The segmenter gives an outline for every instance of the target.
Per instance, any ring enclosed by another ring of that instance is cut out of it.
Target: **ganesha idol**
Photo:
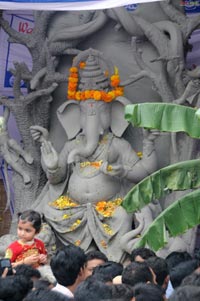
[[[79,246],[86,251],[95,247],[107,255],[110,260],[123,261],[126,254],[125,237],[131,237],[133,215],[126,212],[120,205],[125,195],[133,185],[147,176],[156,169],[156,156],[154,148],[154,141],[156,136],[152,133],[145,133],[143,140],[143,155],[141,159],[128,142],[122,136],[128,124],[124,118],[124,106],[132,103],[123,96],[123,87],[121,86],[117,68],[108,63],[102,54],[92,48],[80,53],[73,61],[73,66],[69,69],[68,92],[68,100],[57,109],[57,117],[67,134],[68,139],[59,154],[48,139],[48,130],[36,125],[31,128],[33,138],[41,143],[41,150],[42,166],[47,176],[48,181],[39,197],[34,205],[34,209],[43,213],[47,222],[50,224],[58,239],[65,245],[71,243]]]

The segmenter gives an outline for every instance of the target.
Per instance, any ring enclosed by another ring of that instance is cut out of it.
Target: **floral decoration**
[[[96,204],[95,208],[98,213],[105,217],[112,217],[116,208],[121,205],[122,201],[122,199],[120,198],[118,198],[112,201],[100,201]]]
[[[74,231],[81,223],[81,220],[79,219],[77,219],[72,225],[70,228],[70,231]]]
[[[139,151],[140,152],[137,152],[138,157],[142,159],[143,155],[143,153]]]
[[[81,162],[80,165],[81,168],[84,168],[88,166],[91,166],[97,169],[101,167],[100,166],[103,164],[103,160],[99,160],[101,161],[92,161],[94,162],[87,161]],[[108,165],[107,167],[107,171],[111,171],[113,170],[112,165]]]
[[[101,245],[105,250],[107,247],[107,243],[103,240],[102,239],[100,243]]]
[[[70,218],[72,215],[70,214],[64,214],[62,217],[63,220],[66,219]]]
[[[57,209],[60,209],[61,210],[65,208],[75,207],[79,205],[78,204],[72,201],[70,197],[66,196],[62,196],[64,195],[60,196],[59,198],[52,202],[49,202],[49,205]],[[63,216],[64,219],[68,217],[64,216]]]
[[[77,246],[80,246],[81,242],[81,240],[77,240],[73,243]]]
[[[105,232],[111,236],[112,236],[114,232],[113,231],[111,227],[107,224],[104,223],[103,226]]]
[[[110,78],[110,84],[113,89],[107,92],[103,90],[89,90],[81,91],[77,90],[78,82],[79,78],[78,71],[78,67],[72,67],[69,69],[68,86],[68,91],[67,95],[68,99],[74,99],[78,101],[83,101],[89,99],[93,99],[97,101],[112,102],[116,97],[125,95],[124,94],[124,87],[120,86],[120,79],[117,68],[115,68],[115,74],[113,74]],[[84,69],[84,68],[86,64],[85,62],[80,62],[79,67],[80,69]]]

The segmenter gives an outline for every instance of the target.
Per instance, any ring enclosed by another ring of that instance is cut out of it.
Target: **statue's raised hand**
[[[58,167],[58,155],[56,151],[52,145],[50,141],[48,141],[44,140],[41,145],[41,150],[42,158],[43,162],[49,171],[55,171]]]
[[[45,139],[46,142],[48,140],[48,136],[49,136],[48,130],[41,126],[35,125],[30,127],[30,131],[33,139],[36,141],[38,141],[42,143]]]

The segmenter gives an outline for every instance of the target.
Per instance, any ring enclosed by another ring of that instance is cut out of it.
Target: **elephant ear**
[[[120,96],[119,96],[112,102],[111,113],[111,129],[114,134],[118,137],[121,137],[124,132],[128,126],[130,124],[125,120],[124,113],[125,109],[123,108],[127,105],[131,104],[131,103],[127,98]]]
[[[79,132],[81,127],[80,126],[80,107],[78,102],[74,100],[72,100],[64,103],[58,108],[57,112],[57,116],[65,131],[67,135],[69,140],[74,138]]]

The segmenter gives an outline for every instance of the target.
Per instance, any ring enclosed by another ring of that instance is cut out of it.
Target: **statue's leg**
[[[14,170],[22,176],[25,184],[27,184],[31,182],[30,176],[24,171],[22,166],[19,165],[19,163],[14,162],[11,157],[9,153],[9,151],[6,151],[8,152],[4,154],[4,158],[8,165],[9,164],[13,169]]]
[[[14,139],[9,139],[8,142],[9,147],[13,149],[19,156],[23,157],[25,161],[29,164],[32,164],[33,162],[33,158],[29,153],[24,150],[23,149]]]

